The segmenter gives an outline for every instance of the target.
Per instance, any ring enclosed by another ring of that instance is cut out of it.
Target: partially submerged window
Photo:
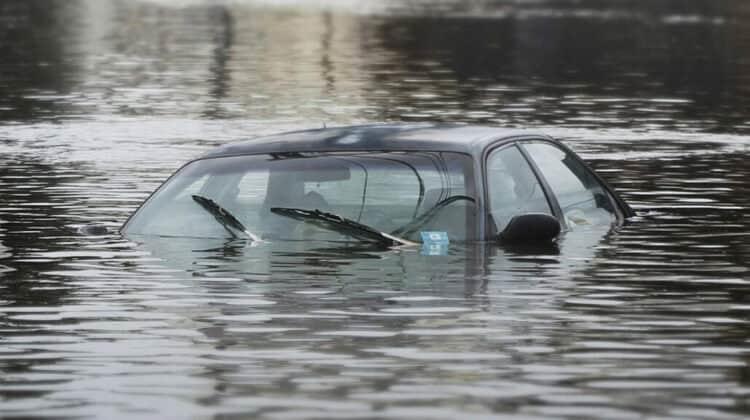
[[[541,213],[552,214],[548,201],[540,184],[528,163],[516,146],[512,145],[493,152],[489,157],[487,167],[487,181],[490,209],[490,215],[494,223],[497,232],[502,231],[513,216],[528,213]]]
[[[228,230],[194,200],[193,196],[205,197],[230,212],[251,232],[268,239],[311,240],[351,240],[346,233],[289,218],[271,210],[279,208],[326,211],[386,233],[396,233],[416,241],[423,230],[447,231],[451,240],[463,240],[474,235],[474,219],[475,207],[470,158],[464,154],[438,152],[388,153],[365,152],[360,153],[322,153],[262,155],[215,158],[196,161],[183,168],[153,195],[125,226],[124,233],[169,236],[224,237],[229,235]]]
[[[569,227],[589,225],[612,224],[615,220],[615,209],[613,203],[605,189],[591,172],[577,159],[563,150],[552,144],[544,142],[530,142],[522,144],[536,164],[555,195],[560,206],[566,222]]]

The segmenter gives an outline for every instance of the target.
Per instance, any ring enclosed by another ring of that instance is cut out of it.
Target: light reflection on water
[[[31,47],[26,29],[35,28],[37,47],[6,49],[12,60],[0,68],[0,152],[0,408],[3,414],[82,417],[255,415],[264,417],[479,418],[508,413],[531,418],[742,417],[747,411],[748,318],[749,188],[747,117],[740,112],[747,101],[746,63],[710,45],[750,46],[740,2],[675,10],[640,9],[619,13],[587,3],[544,2],[526,7],[507,1],[487,10],[497,18],[476,20],[459,3],[443,2],[450,19],[428,16],[418,7],[351,15],[344,8],[282,9],[232,2],[211,5],[191,0],[185,8],[162,2],[61,2],[40,9],[37,2],[4,2],[6,40]],[[450,120],[534,127],[565,140],[590,161],[641,213],[634,223],[612,232],[578,232],[551,249],[507,249],[485,244],[452,247],[448,256],[423,256],[416,250],[382,250],[328,243],[273,243],[251,248],[242,243],[79,235],[75,229],[93,220],[115,228],[179,164],[215,145],[282,130],[380,120]]]

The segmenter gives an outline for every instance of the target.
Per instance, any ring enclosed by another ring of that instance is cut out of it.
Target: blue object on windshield
[[[448,246],[450,242],[447,232],[435,231],[422,231],[420,234],[422,241],[422,255],[447,255],[448,251]]]
[[[444,244],[446,245],[450,243],[447,232],[437,231],[420,231],[421,238],[423,243],[428,244],[426,243],[435,244]]]

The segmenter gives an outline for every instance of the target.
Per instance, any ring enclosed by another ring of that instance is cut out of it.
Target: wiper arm
[[[377,242],[386,245],[416,245],[416,243],[379,231],[371,227],[329,212],[325,212],[318,210],[311,210],[295,208],[274,207],[269,210],[274,214],[313,224],[324,229],[342,233],[360,240],[371,241]]]
[[[234,216],[230,212],[219,205],[211,199],[197,195],[192,195],[193,200],[212,215],[234,238],[238,237],[232,229],[237,230],[245,234],[250,239],[257,242],[262,240],[261,238],[251,232]]]
[[[390,234],[395,235],[402,235],[406,236],[414,232],[422,227],[426,224],[441,210],[447,206],[457,201],[467,201],[472,203],[476,203],[475,199],[469,196],[463,195],[455,195],[440,201],[424,213],[405,225],[395,230]]]

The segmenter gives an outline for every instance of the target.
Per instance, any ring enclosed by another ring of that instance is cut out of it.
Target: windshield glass
[[[263,239],[306,240],[350,240],[353,235],[304,220],[297,220],[271,210],[280,208],[318,210],[346,218],[385,233],[396,232],[405,238],[419,242],[421,231],[447,232],[450,240],[462,241],[474,236],[475,209],[470,157],[456,153],[432,152],[388,152],[390,153],[324,154],[280,154],[227,157],[198,160],[184,167],[155,193],[130,220],[123,229],[124,234],[197,237],[231,237],[237,229],[226,225],[226,217],[217,217],[217,211],[206,205],[206,198],[238,220],[247,231]]]

